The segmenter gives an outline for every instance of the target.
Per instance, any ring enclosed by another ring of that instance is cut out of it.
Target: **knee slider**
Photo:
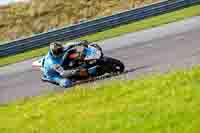
[[[61,87],[65,87],[65,88],[73,86],[72,85],[72,81],[71,81],[68,79],[61,79],[60,83],[59,83]]]

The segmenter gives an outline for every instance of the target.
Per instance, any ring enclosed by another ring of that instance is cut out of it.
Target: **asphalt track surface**
[[[106,55],[111,56],[117,58],[121,60],[125,63],[126,69],[130,72],[119,77],[126,79],[134,78],[140,75],[144,75],[156,72],[166,72],[170,70],[188,68],[200,64],[200,17],[195,17],[190,19],[178,22],[179,23],[172,23],[164,26],[151,29],[135,33],[132,33],[100,42]],[[26,97],[34,96],[44,94],[49,91],[62,90],[62,89],[54,85],[47,83],[42,82],[40,79],[40,72],[33,69],[31,66],[32,61],[37,59],[30,60],[3,67],[0,68],[0,103],[7,103],[19,99]],[[94,83],[89,85],[95,85]]]

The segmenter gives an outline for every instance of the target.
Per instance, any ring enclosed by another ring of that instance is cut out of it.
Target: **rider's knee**
[[[71,87],[73,84],[71,80],[67,79],[61,79],[59,83],[60,86],[63,87],[68,88],[66,87]]]

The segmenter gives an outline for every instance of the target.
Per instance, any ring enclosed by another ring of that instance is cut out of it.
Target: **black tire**
[[[108,73],[110,73],[119,74],[124,72],[125,68],[124,64],[119,60],[117,59],[111,58],[113,57],[108,57],[104,56],[103,58],[104,62],[105,63],[101,66],[105,68],[103,69]]]

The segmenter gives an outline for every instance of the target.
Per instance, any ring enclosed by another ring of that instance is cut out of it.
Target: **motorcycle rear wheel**
[[[104,56],[103,58],[103,62],[102,67],[105,72],[106,73],[119,74],[124,72],[125,68],[124,64],[119,60],[111,57]]]

